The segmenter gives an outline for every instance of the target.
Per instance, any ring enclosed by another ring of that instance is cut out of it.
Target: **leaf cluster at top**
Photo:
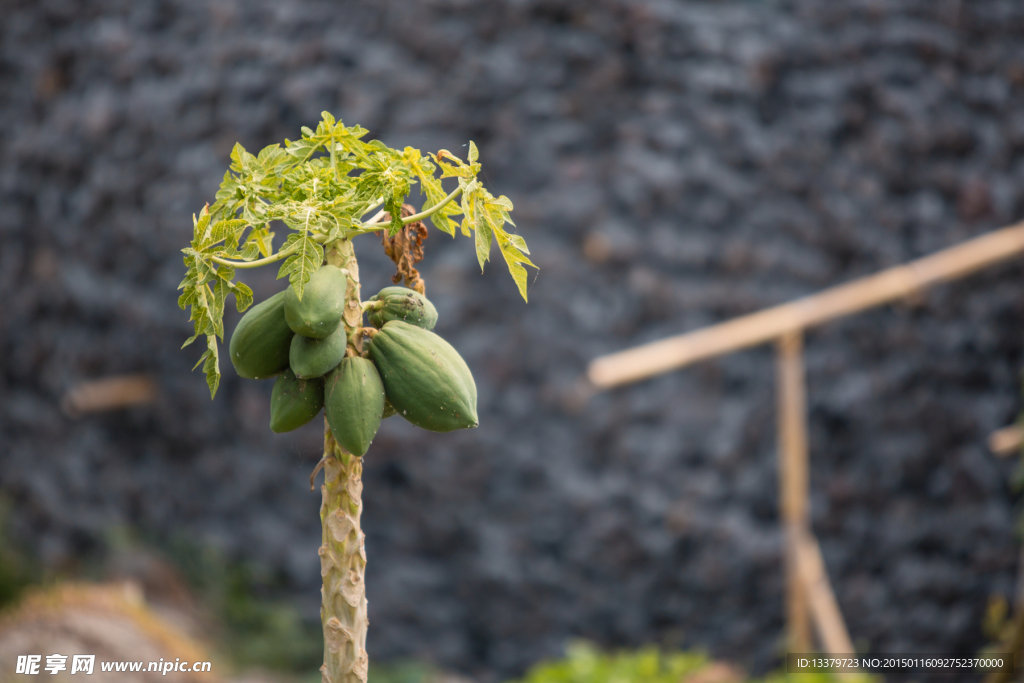
[[[189,307],[195,330],[184,346],[205,335],[208,346],[196,366],[203,364],[212,396],[220,383],[218,339],[224,340],[223,315],[227,294],[233,294],[239,312],[252,305],[252,289],[236,279],[237,271],[280,262],[278,278],[287,278],[300,298],[311,275],[323,263],[326,244],[385,229],[392,236],[405,225],[424,218],[447,234],[473,235],[481,270],[488,259],[492,241],[496,241],[523,299],[527,299],[527,265],[535,268],[523,238],[506,230],[513,204],[506,196],[494,197],[476,177],[480,170],[477,147],[470,141],[467,162],[444,150],[426,156],[414,148],[393,149],[378,140],[363,141],[368,131],[360,126],[346,126],[325,111],[315,131],[303,126],[300,139],[266,147],[254,156],[237,143],[214,202],[193,218],[193,241],[183,252],[187,273],[180,285],[179,307]],[[425,197],[423,212],[402,219],[401,208],[415,183]],[[275,228],[285,227],[287,238],[274,249]],[[458,185],[446,193],[441,180],[454,177]]]

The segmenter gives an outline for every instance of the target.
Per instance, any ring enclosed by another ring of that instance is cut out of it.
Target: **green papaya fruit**
[[[291,431],[311,421],[320,411],[324,404],[324,383],[322,379],[299,379],[289,370],[285,370],[276,381],[272,391],[270,428],[276,433]]]
[[[318,339],[307,337],[297,334],[293,336],[290,346],[289,361],[290,368],[296,377],[306,379],[320,377],[324,375],[340,363],[345,354],[347,345],[347,335],[345,326],[340,324],[335,331],[323,339]]]
[[[385,395],[384,409],[383,407],[382,420],[386,419],[396,414],[396,410]]]
[[[229,355],[233,366],[240,377],[251,379],[264,379],[275,375],[288,368],[289,346],[293,333],[286,322],[284,312],[285,290],[248,309],[233,331],[229,344]]]
[[[343,316],[347,283],[345,274],[338,268],[327,263],[313,273],[304,288],[301,301],[292,285],[285,290],[284,313],[287,324],[293,332],[308,337],[319,339],[325,338],[337,329]]]
[[[385,400],[384,386],[373,362],[362,357],[346,357],[325,379],[325,414],[335,440],[344,448],[356,456],[364,455],[380,426]]]
[[[397,286],[385,288],[368,300],[375,303],[369,313],[369,322],[375,327],[380,328],[387,322],[391,320],[401,320],[427,330],[432,330],[436,324],[438,315],[434,306],[425,296],[409,288]]]
[[[380,374],[388,399],[399,414],[413,424],[432,431],[443,432],[478,426],[476,386],[468,366],[451,345],[434,333],[398,320],[393,320],[384,324],[370,342],[369,353]]]

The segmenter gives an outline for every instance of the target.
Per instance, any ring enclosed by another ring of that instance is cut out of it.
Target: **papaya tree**
[[[456,350],[431,330],[438,319],[415,265],[423,257],[424,219],[446,234],[472,236],[482,270],[495,240],[525,301],[529,251],[523,238],[506,230],[513,204],[504,196],[495,197],[476,179],[480,169],[477,147],[469,141],[466,161],[444,150],[426,156],[414,148],[394,149],[377,140],[363,141],[368,131],[358,125],[348,127],[325,111],[315,131],[303,126],[300,139],[267,146],[254,156],[237,143],[214,201],[193,218],[193,241],[183,250],[187,273],[181,284],[180,308],[189,307],[195,331],[184,347],[203,336],[207,346],[195,367],[202,365],[213,399],[219,386],[224,307],[229,294],[243,316],[230,336],[228,355],[237,374],[248,379],[276,378],[272,391],[270,428],[276,432],[294,430],[325,411],[324,453],[310,479],[323,469],[321,524],[322,621],[325,647],[322,680],[326,683],[366,682],[368,670],[364,535],[361,530],[362,460],[383,419],[395,414],[424,429],[441,432],[478,426],[476,388],[471,372]],[[393,283],[364,302],[353,240],[367,234],[379,235],[386,252],[398,268]],[[276,264],[285,289],[253,306],[253,291],[240,279],[245,270]],[[417,183],[424,200],[419,212],[404,202]],[[285,229],[286,237],[275,246],[276,231]]]

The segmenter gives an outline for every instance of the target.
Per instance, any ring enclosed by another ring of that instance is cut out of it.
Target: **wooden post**
[[[1015,424],[997,430],[991,434],[988,439],[988,444],[990,451],[999,457],[1006,457],[1017,454],[1020,454],[1022,441],[1024,438],[1024,432],[1019,425]]]
[[[813,534],[805,530],[800,536],[798,541],[800,574],[803,587],[808,597],[810,610],[823,651],[832,656],[853,655],[855,651],[828,577],[819,545]]]
[[[777,339],[778,413],[778,452],[780,510],[784,528],[786,588],[787,648],[791,653],[812,653],[808,596],[800,571],[800,554],[799,541],[808,530],[808,491],[809,487],[805,384],[802,357],[802,331],[786,333]]]

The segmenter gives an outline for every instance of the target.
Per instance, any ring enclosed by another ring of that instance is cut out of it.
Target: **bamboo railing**
[[[958,279],[984,268],[1024,254],[1024,221],[967,241],[935,254],[783,304],[698,330],[594,359],[586,375],[594,390],[609,389],[676,370],[696,362],[773,341],[777,348],[777,396],[780,517],[785,528],[786,604],[788,647],[792,653],[811,653],[811,623],[823,650],[832,655],[852,655],[855,651],[829,580],[819,546],[809,524],[809,474],[805,382],[801,348],[805,329],[914,295],[933,285]],[[990,449],[1003,455],[1021,447],[1022,431],[1015,426],[1002,429],[990,436]]]
[[[791,332],[796,332],[913,295],[930,286],[963,277],[988,266],[1007,260],[1024,252],[1024,222],[961,243],[927,257],[831,288],[807,297],[685,334],[602,357],[592,362],[588,371],[589,380],[598,388],[609,388],[641,380],[703,360],[766,343]]]

